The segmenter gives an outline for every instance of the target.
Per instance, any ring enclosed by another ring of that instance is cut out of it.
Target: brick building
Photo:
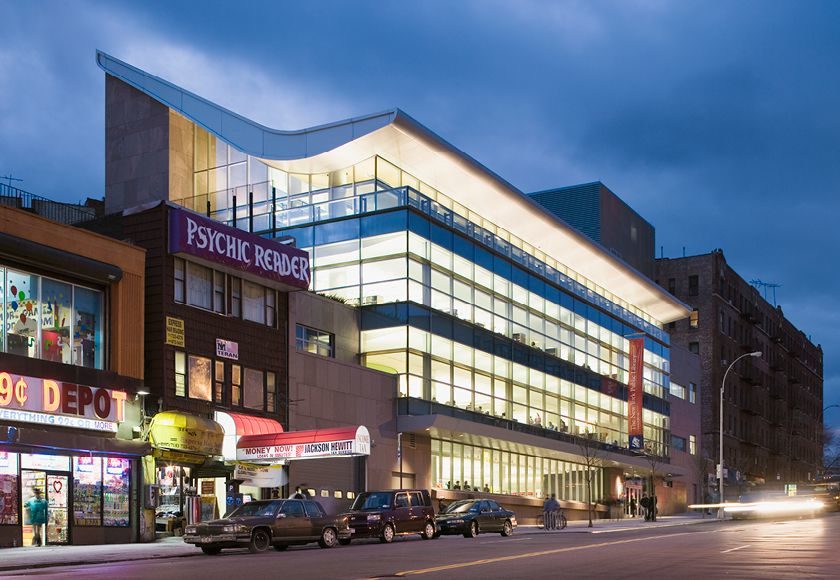
[[[700,355],[703,447],[716,462],[719,437],[719,390],[726,368],[740,355],[760,350],[762,357],[742,359],[730,373],[725,390],[724,427],[724,465],[727,470],[726,485],[732,486],[727,498],[751,484],[800,482],[814,479],[820,462],[823,400],[823,355],[821,347],[813,343],[785,317],[781,307],[774,307],[728,265],[722,251],[716,250],[708,254],[681,258],[657,260],[657,281],[676,297],[693,307],[691,318],[668,324],[672,344],[681,345]]]

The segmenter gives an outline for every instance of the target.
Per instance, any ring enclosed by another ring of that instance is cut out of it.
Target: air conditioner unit
[[[524,343],[526,342],[526,338],[524,334],[522,333],[513,333],[512,337],[514,341],[521,342],[519,343]]]
[[[374,295],[372,296],[365,296],[362,300],[362,304],[367,305],[373,305],[381,303],[384,301],[382,296]]]
[[[557,356],[558,354],[558,349],[555,347],[545,348],[545,352],[553,356]]]

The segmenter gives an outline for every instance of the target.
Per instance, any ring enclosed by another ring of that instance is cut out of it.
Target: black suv
[[[428,490],[394,490],[365,492],[358,495],[353,504],[350,511],[341,515],[348,519],[351,534],[351,538],[340,538],[339,542],[344,545],[349,544],[351,539],[364,538],[379,538],[382,543],[391,543],[395,536],[419,533],[424,540],[436,537],[435,514]]]

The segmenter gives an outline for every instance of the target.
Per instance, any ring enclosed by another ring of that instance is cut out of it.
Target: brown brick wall
[[[684,258],[657,260],[657,282],[667,290],[673,278],[676,296],[699,311],[699,328],[691,329],[687,320],[677,322],[671,332],[672,343],[688,347],[693,342],[698,342],[702,369],[702,422],[704,450],[717,462],[719,425],[719,391],[724,372],[730,363],[742,354],[759,350],[763,352],[762,358],[745,358],[730,372],[725,389],[724,452],[726,464],[754,481],[805,481],[814,477],[821,458],[822,350],[786,319],[782,310],[771,305],[727,264],[722,252],[718,250],[709,254]],[[693,296],[689,294],[689,278],[692,274],[699,277],[698,293]]]

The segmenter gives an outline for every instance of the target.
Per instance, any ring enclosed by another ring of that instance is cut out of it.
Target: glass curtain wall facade
[[[362,354],[367,364],[399,374],[400,395],[419,398],[573,434],[593,433],[601,441],[627,447],[626,386],[630,335],[644,334],[645,439],[659,455],[667,455],[670,440],[668,403],[663,399],[668,388],[668,337],[657,321],[468,209],[378,156],[329,174],[306,175],[283,172],[241,154],[196,127],[195,145],[208,153],[196,156],[196,195],[179,203],[232,225],[271,237],[289,235],[312,256],[313,290],[336,297],[363,308]],[[232,172],[243,172],[244,186],[230,176]]]
[[[560,499],[586,502],[586,479],[585,466],[576,463],[476,446],[433,438],[431,444],[433,486],[442,489],[459,489],[531,497],[547,497],[554,493]],[[600,469],[592,469],[592,498],[596,500],[604,498],[603,480]]]

